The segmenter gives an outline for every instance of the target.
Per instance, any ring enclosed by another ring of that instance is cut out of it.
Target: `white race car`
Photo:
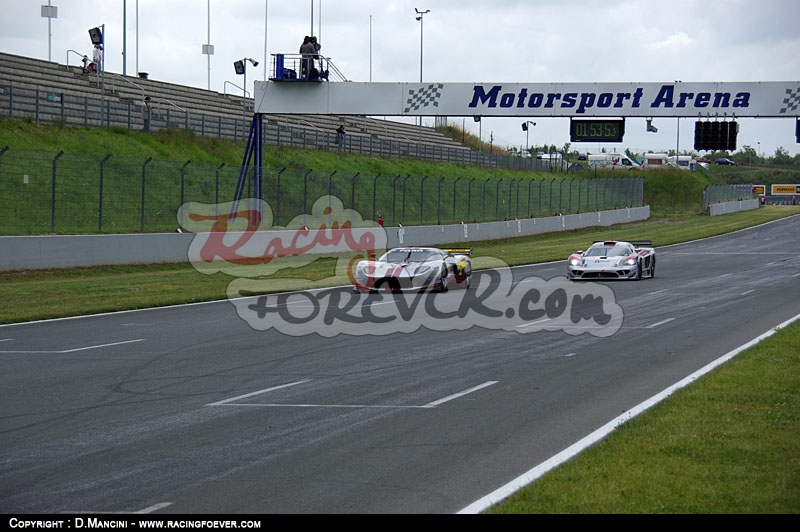
[[[581,250],[569,256],[567,270],[567,277],[574,281],[586,279],[634,279],[638,280],[647,277],[655,277],[656,255],[651,241],[596,241],[585,251]]]
[[[469,288],[471,279],[471,257],[472,249],[444,249],[428,247],[397,247],[389,250],[376,260],[363,260],[356,263],[354,291],[372,291],[385,290],[397,292],[408,291],[423,291],[427,290],[444,292],[454,286]]]

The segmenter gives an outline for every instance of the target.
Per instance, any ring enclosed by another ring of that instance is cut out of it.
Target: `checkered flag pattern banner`
[[[413,90],[409,90],[409,97],[406,102],[407,106],[404,110],[404,114],[412,111],[416,111],[421,108],[425,108],[431,106],[438,107],[439,103],[438,100],[441,96],[444,85],[442,84],[432,84],[415,91]]]
[[[792,112],[797,111],[798,107],[800,107],[800,88],[792,90],[793,89],[786,89],[787,98],[783,100],[784,107],[781,108],[780,113],[784,114],[788,112]]]

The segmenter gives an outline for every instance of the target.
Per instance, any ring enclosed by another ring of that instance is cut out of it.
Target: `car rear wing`
[[[646,247],[652,247],[653,245],[651,240],[641,240],[637,241],[630,241],[633,246],[637,248]]]
[[[464,255],[471,256],[474,248],[448,248],[442,250],[452,255]]]

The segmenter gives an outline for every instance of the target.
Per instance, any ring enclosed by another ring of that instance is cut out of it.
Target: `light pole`
[[[123,2],[123,50],[122,54],[123,64],[123,76],[127,76],[127,1],[125,0]]]
[[[372,82],[372,13],[369,16],[369,81]]]
[[[424,21],[423,19],[424,15],[430,12],[430,10],[421,11],[416,8],[414,9],[417,14],[416,20],[420,22],[420,78],[419,80],[421,84],[423,80],[423,29]]]
[[[522,123],[522,130],[526,132],[526,152],[530,153],[528,140],[529,138],[529,125],[536,126],[536,123],[531,121],[527,121]]]
[[[430,12],[430,10],[421,11],[415,7],[415,11],[417,15],[416,20],[420,22],[420,78],[419,80],[421,84],[423,80],[423,31],[424,21],[423,19],[424,15]],[[422,116],[420,116],[420,129],[422,126]]]
[[[210,17],[211,19],[210,8],[210,0],[207,0],[207,43],[202,45],[202,54],[207,55],[207,89],[210,90],[211,66],[211,56],[214,55],[214,46],[210,42],[210,28],[211,24]]]
[[[267,61],[267,22],[269,22],[269,0],[264,0],[264,81],[267,81],[267,67],[269,64]]]
[[[675,159],[675,163],[676,167],[679,167],[679,153],[680,131],[680,116],[678,116],[676,120],[676,144]],[[683,82],[680,80],[675,80],[675,84]]]
[[[234,63],[236,74],[243,75],[243,119],[246,125],[246,93],[247,95],[246,86],[247,88],[246,79],[246,62],[248,61],[255,67],[257,67],[259,63],[251,58],[244,58]]]
[[[94,46],[99,46],[100,53],[99,64],[94,65],[101,70],[99,72],[101,81],[101,115],[100,119],[101,127],[103,124],[103,118],[105,114],[105,102],[104,98],[105,92],[104,76],[105,72],[104,63],[105,53],[104,48],[105,26],[104,24],[99,27],[96,27],[89,30],[90,39]],[[92,59],[96,61],[94,51]]]
[[[51,61],[51,45],[52,37],[51,22],[53,18],[57,18],[57,12],[58,8],[51,5],[51,0],[48,0],[47,6],[43,5],[41,7],[41,17],[48,19],[48,61]]]

